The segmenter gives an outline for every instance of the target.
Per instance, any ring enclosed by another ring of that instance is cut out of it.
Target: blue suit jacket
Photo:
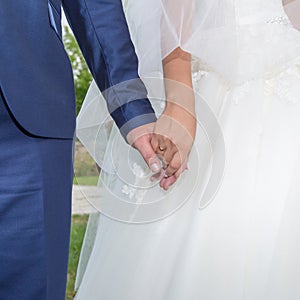
[[[129,34],[122,7],[121,0],[0,0],[0,86],[1,92],[11,112],[17,121],[25,130],[34,135],[39,136],[61,138],[73,138],[75,125],[75,98],[72,72],[70,63],[62,43],[61,18],[61,4],[63,6],[69,22],[74,32],[84,56],[99,87],[102,91],[112,86],[131,79],[138,78],[138,61]],[[106,94],[107,103],[113,117],[124,136],[133,128],[156,120],[152,107],[146,97],[147,92],[140,80],[138,85],[123,83],[114,92]]]

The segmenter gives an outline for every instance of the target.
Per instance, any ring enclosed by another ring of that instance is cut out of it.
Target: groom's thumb
[[[150,143],[149,138],[143,137],[141,137],[135,141],[134,146],[141,154],[149,167],[153,173],[157,173],[161,171],[161,165],[159,160]]]
[[[149,167],[153,173],[157,173],[161,171],[161,163],[153,149],[150,141],[150,137],[153,131],[154,123],[149,123],[151,124],[146,124],[136,128],[129,132],[127,136],[127,142],[139,151],[143,157]]]

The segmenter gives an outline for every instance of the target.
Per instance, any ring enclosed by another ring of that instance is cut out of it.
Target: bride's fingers
[[[184,171],[187,170],[187,163],[184,163],[177,172],[173,175],[167,178],[164,178],[161,186],[164,190],[168,190],[170,186],[172,186],[177,180]]]
[[[165,141],[165,146],[166,144],[164,151],[160,151],[160,149],[158,149],[156,153],[160,154],[163,158],[163,159],[167,166],[168,165],[169,165],[172,160],[174,156],[178,151],[177,147],[170,141]]]
[[[176,182],[177,178],[173,175],[173,176],[166,178],[162,179],[160,183],[160,185],[164,190],[168,190],[170,186]]]
[[[166,170],[165,171],[166,176],[170,177],[171,176],[175,174],[181,167],[183,163],[183,160],[179,152],[176,152],[172,158],[172,159],[169,164]]]
[[[157,152],[156,153],[161,155],[162,156],[164,155],[165,151],[170,147],[169,143],[170,144],[169,140],[165,138],[165,137],[160,134],[158,134],[154,133],[153,135],[156,140],[156,147],[153,149]]]
[[[188,169],[187,162],[187,160],[186,160],[179,169],[174,173],[176,174],[169,176],[171,177],[166,177],[161,180],[160,183],[161,188],[165,189],[163,190],[168,190],[170,186],[174,184],[183,172]]]
[[[180,168],[176,171],[174,175],[176,178],[177,180],[183,172],[188,169],[187,164],[187,159]]]
[[[154,133],[152,136],[151,140],[151,144],[155,152],[160,156],[163,161],[165,165],[168,165],[177,151],[176,147],[169,138],[159,134]]]

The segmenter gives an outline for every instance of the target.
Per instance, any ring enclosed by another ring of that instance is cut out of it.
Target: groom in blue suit
[[[90,69],[100,89],[102,90],[134,78],[138,78],[138,63],[129,34],[120,0],[0,0],[0,197],[0,300],[64,300],[68,257],[71,208],[71,195],[73,174],[72,159],[72,149],[75,126],[75,98],[71,67],[62,43],[61,18],[61,4],[73,30]],[[107,103],[113,117],[125,138],[132,130],[142,128],[156,120],[152,107],[146,97],[146,90],[141,82],[135,87],[124,84],[113,93],[107,93]],[[145,139],[138,150],[148,159],[155,155],[148,140]]]

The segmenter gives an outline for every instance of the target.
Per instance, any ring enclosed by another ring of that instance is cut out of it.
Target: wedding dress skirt
[[[272,30],[279,33],[271,37],[257,25],[251,28],[251,35],[244,37],[253,51],[248,60],[240,54],[240,75],[235,74],[234,80],[212,67],[194,73],[195,89],[207,103],[217,118],[222,131],[225,143],[226,165],[223,179],[215,196],[207,205],[201,205],[204,186],[200,182],[209,173],[209,160],[195,160],[197,156],[192,157],[190,168],[183,177],[198,169],[197,186],[182,206],[167,217],[151,222],[137,224],[115,220],[103,214],[99,215],[94,244],[76,299],[81,300],[200,300],[287,300],[300,299],[300,133],[300,34],[279,18],[273,20]],[[209,148],[203,131],[199,125],[195,145],[200,156]],[[268,44],[266,39],[278,42],[278,47],[258,48]],[[175,186],[169,193],[174,198],[182,196]],[[290,53],[277,54],[284,45],[292,48]],[[259,55],[281,58],[271,67],[272,61]],[[197,117],[201,120],[203,111],[197,103]],[[217,148],[215,155],[222,155],[223,148]],[[191,191],[186,183],[181,190]]]

